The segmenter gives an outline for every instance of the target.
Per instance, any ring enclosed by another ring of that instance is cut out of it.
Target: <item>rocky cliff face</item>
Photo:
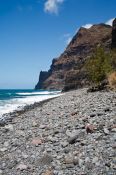
[[[107,50],[111,49],[111,45],[114,47],[116,43],[116,38],[115,34],[116,34],[115,22],[112,24],[114,24],[113,31],[111,26],[104,24],[93,25],[91,28],[87,29],[82,27],[73,38],[69,45],[67,47],[63,54],[58,58],[53,60],[52,64],[48,72],[40,72],[39,82],[38,83],[35,88],[36,89],[52,89],[63,90],[68,91],[66,90],[73,89],[88,86],[89,84],[88,77],[86,71],[84,67],[84,64],[86,60],[92,53],[96,46],[100,45],[106,49]],[[113,35],[113,40],[112,38]]]
[[[116,48],[116,18],[113,22],[113,26],[112,35],[112,48]]]

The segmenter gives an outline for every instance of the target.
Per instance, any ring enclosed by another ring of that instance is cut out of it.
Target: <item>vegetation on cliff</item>
[[[103,81],[107,79],[108,79],[109,85],[114,88],[115,88],[116,84],[116,51],[106,52],[105,51],[102,47],[97,47],[95,51],[90,58],[86,61],[86,65],[85,66],[90,80],[94,85],[98,85]]]

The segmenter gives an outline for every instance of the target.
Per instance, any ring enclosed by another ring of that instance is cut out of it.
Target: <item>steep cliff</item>
[[[112,35],[112,48],[116,48],[116,18],[113,22],[113,26]]]
[[[104,24],[97,24],[99,25],[94,25],[90,28],[88,29],[81,27],[67,47],[63,54],[58,58],[53,60],[52,64],[48,72],[41,72],[40,74],[39,81],[35,88],[36,89],[55,89],[60,90],[64,89],[65,91],[71,89],[88,86],[89,84],[88,77],[86,71],[84,67],[84,64],[86,60],[92,53],[96,46],[100,45],[106,49],[107,50],[111,49],[111,45],[114,47],[116,39],[115,35],[116,33],[114,32],[112,31],[112,27],[108,25]],[[116,28],[114,26],[113,29],[115,32]],[[111,39],[113,35],[114,39]],[[115,21],[113,24],[116,25]]]

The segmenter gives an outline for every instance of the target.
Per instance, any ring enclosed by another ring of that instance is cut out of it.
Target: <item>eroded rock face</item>
[[[116,48],[116,17],[114,21],[113,20],[113,24],[112,37],[112,47],[113,49]]]
[[[41,71],[39,76],[39,80],[36,86],[35,85],[35,89],[43,89],[43,83],[49,76],[50,75],[49,72],[45,71]]]
[[[81,27],[77,33],[67,47],[63,54],[58,58],[54,60],[53,61],[49,71],[43,75],[41,71],[40,74],[40,79],[36,87],[36,89],[41,89],[39,88],[46,89],[54,89],[68,91],[66,90],[81,88],[79,87],[84,87],[89,85],[88,77],[84,67],[85,62],[92,53],[95,48],[99,45],[103,46],[107,51],[111,48],[112,38],[112,27],[108,25],[104,24],[97,24],[99,25],[94,25],[90,28],[88,29]]]

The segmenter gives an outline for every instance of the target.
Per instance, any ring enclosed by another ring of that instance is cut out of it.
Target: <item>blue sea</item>
[[[39,102],[50,98],[56,97],[60,95],[60,91],[45,91],[41,90],[37,91],[28,89],[21,89],[23,90],[17,89],[0,89],[0,118],[5,114],[12,112],[16,110],[18,110],[22,108],[27,105],[34,104],[35,102]]]

